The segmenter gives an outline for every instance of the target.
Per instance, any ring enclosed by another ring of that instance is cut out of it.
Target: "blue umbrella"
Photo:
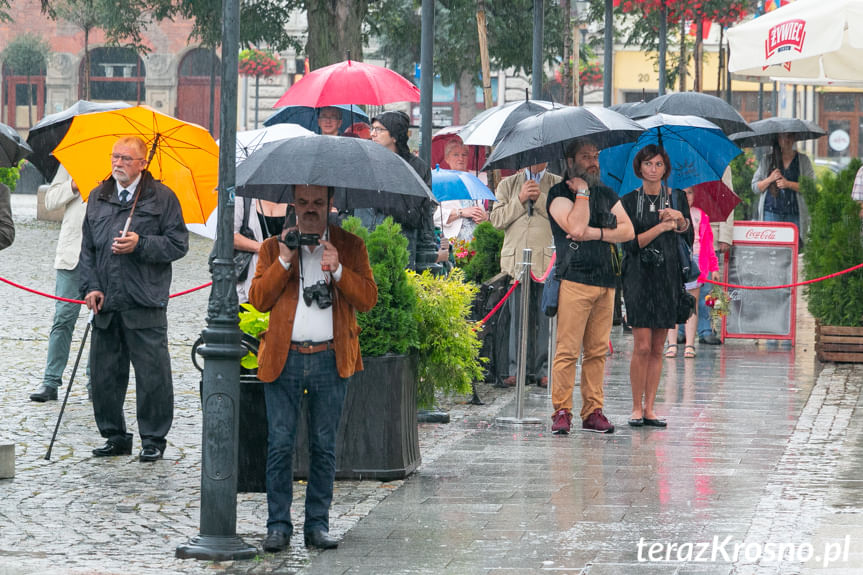
[[[439,202],[454,200],[485,200],[496,201],[496,197],[484,183],[473,174],[464,171],[441,169],[438,165],[432,172],[432,193]]]
[[[621,196],[637,188],[642,184],[633,169],[633,161],[637,153],[644,147],[650,144],[662,145],[671,160],[671,172],[667,183],[673,188],[683,188],[704,182],[720,180],[730,161],[742,152],[722,131],[719,127],[711,122],[695,116],[682,116],[659,114],[637,121],[646,129],[635,142],[604,149],[600,153],[601,180]]]
[[[264,121],[263,126],[270,126],[281,123],[290,123],[297,124],[307,129],[316,133],[320,133],[317,122],[318,114],[318,109],[306,106],[285,106]],[[354,105],[332,105],[342,110],[342,123],[340,127],[340,133],[346,131],[353,123],[360,122],[369,123],[369,116],[358,106]]]

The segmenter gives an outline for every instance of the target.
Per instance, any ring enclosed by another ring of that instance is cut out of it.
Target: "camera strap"
[[[304,256],[303,252],[304,246],[301,245],[297,247],[298,253],[299,264],[300,290],[305,290],[306,287],[303,269],[304,269],[303,264]],[[324,273],[324,280],[329,287],[332,283],[332,271],[328,271]],[[327,226],[324,231],[323,238],[324,236],[325,241],[329,241],[329,226]]]

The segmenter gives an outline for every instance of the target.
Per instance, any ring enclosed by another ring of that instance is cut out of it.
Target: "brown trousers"
[[[578,358],[583,349],[581,373],[581,391],[582,399],[581,418],[586,419],[594,410],[603,408],[603,383],[604,369],[613,318],[615,289],[595,286],[562,280],[560,286],[556,351],[553,363],[553,381],[552,399],[554,410],[565,409],[572,411],[572,398]]]

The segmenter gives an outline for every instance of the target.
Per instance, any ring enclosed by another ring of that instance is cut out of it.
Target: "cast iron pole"
[[[198,352],[206,359],[203,375],[202,406],[203,410],[200,521],[199,534],[188,542],[176,548],[176,557],[221,561],[253,558],[258,551],[236,535],[236,506],[238,463],[238,439],[240,359],[244,353],[241,344],[241,333],[238,327],[238,300],[235,287],[237,279],[233,263],[233,230],[239,29],[239,0],[223,0],[222,51],[222,74],[220,104],[220,138],[218,208],[217,236],[210,262],[213,281],[208,308],[207,327],[203,332],[204,344]]]
[[[667,8],[666,1],[662,0],[660,7],[659,48],[659,60],[658,65],[659,69],[658,88],[658,96],[662,96],[666,94],[667,74],[666,66],[667,44]]]
[[[532,99],[543,99],[542,92],[543,69],[542,65],[543,59],[543,19],[544,15],[543,0],[534,0],[533,5],[533,32],[532,55]]]
[[[430,166],[431,159],[432,119],[433,85],[434,75],[433,55],[434,49],[434,0],[422,0],[421,15],[421,75],[420,80],[421,102],[420,108],[421,112],[421,127],[420,158]]]
[[[606,108],[612,105],[613,47],[613,36],[614,32],[613,19],[613,0],[605,0],[605,16],[604,59],[603,82],[603,104]]]
[[[422,0],[421,15],[421,76],[420,80],[421,96],[421,101],[420,105],[421,115],[420,127],[421,131],[420,158],[431,168],[432,115],[433,86],[434,74],[433,54],[434,48],[434,0]],[[427,269],[434,271],[440,270],[441,266],[436,263],[437,255],[437,249],[434,238],[434,226],[433,219],[434,207],[429,199],[423,202],[423,210],[422,227],[417,231],[416,254],[416,271],[421,272]]]

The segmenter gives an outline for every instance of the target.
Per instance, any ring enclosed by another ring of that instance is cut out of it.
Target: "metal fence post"
[[[520,341],[517,362],[516,405],[516,412],[515,417],[498,417],[495,421],[505,424],[538,424],[542,422],[537,418],[523,418],[523,411],[524,393],[526,381],[527,361],[527,343],[530,315],[531,261],[532,250],[524,248],[523,253],[522,269],[520,286],[521,290],[521,310]]]

